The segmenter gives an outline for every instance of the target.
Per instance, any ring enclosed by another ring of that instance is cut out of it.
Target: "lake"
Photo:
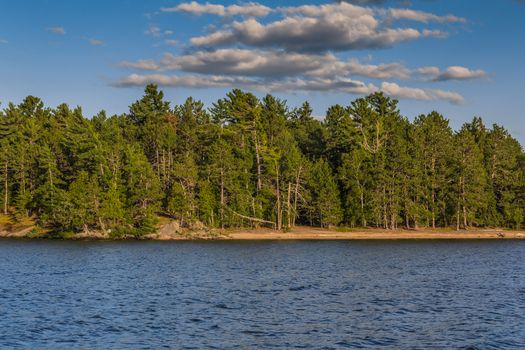
[[[153,348],[200,349],[343,349],[347,348],[400,349],[500,349],[525,348],[525,242],[521,241],[298,242],[105,242],[31,241],[1,240],[0,248],[0,347],[32,349],[111,348],[134,349]]]

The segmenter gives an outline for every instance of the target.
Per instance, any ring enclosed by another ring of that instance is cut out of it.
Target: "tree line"
[[[355,100],[348,106],[336,105],[329,108],[323,121],[314,118],[308,101],[298,108],[289,108],[284,101],[271,95],[260,98],[236,88],[206,110],[202,102],[188,98],[184,104],[171,107],[155,85],[148,85],[142,98],[131,105],[127,114],[108,117],[104,111],[89,119],[84,117],[80,108],[71,109],[64,104],[48,109],[39,98],[30,96],[18,105],[11,103],[0,112],[0,152],[2,212],[16,220],[33,217],[40,226],[56,231],[104,230],[119,234],[140,235],[154,231],[159,216],[170,217],[189,227],[198,221],[211,228],[270,226],[279,230],[301,225],[397,228],[450,227],[460,229],[491,226],[520,228],[525,220],[525,155],[519,142],[498,124],[488,129],[478,117],[454,131],[443,116],[436,112],[419,116],[412,122],[400,114],[397,101],[379,93]]]

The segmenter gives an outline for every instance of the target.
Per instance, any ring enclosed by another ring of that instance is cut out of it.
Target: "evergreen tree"
[[[138,147],[130,146],[125,150],[124,169],[124,177],[127,208],[129,208],[127,215],[129,221],[133,227],[137,228],[137,234],[148,233],[152,231],[156,222],[155,214],[160,207],[160,200],[162,197],[159,181],[155,174],[153,169],[142,150]]]
[[[450,192],[449,186],[451,175],[451,169],[450,169],[453,141],[453,134],[448,121],[443,116],[436,112],[433,112],[427,115],[422,115],[415,119],[412,137],[416,152],[416,164],[419,168],[417,172],[418,181],[417,186],[420,187],[417,191],[420,195],[416,203],[422,207],[418,211],[419,215],[415,223],[422,222],[427,226],[435,228],[438,223],[447,226],[447,211],[446,204],[449,199],[446,194]]]
[[[457,207],[456,220],[458,229],[461,227],[466,228],[473,226],[478,226],[486,224],[484,218],[480,215],[486,209],[488,197],[486,190],[487,186],[487,177],[483,163],[483,155],[476,142],[475,133],[474,135],[466,124],[455,136],[456,162]]]
[[[340,224],[342,217],[342,213],[337,185],[327,161],[323,157],[313,165],[313,166],[310,172],[309,181],[309,188],[311,195],[310,209],[314,222],[323,227],[327,227]]]
[[[455,133],[446,118],[436,112],[417,117],[412,123],[400,113],[397,101],[379,93],[355,100],[348,106],[335,105],[329,108],[323,122],[312,117],[312,109],[308,103],[290,110],[285,101],[271,95],[260,98],[235,88],[206,111],[203,103],[190,98],[173,110],[155,85],[148,85],[142,98],[131,105],[128,114],[109,116],[103,111],[90,118],[84,117],[81,107],[71,108],[65,104],[47,109],[39,98],[29,96],[18,105],[11,103],[0,112],[0,177],[1,213],[11,222],[31,218],[44,228],[53,232],[99,230],[116,235],[141,235],[155,230],[158,216],[168,216],[190,226],[199,220],[207,226],[220,228],[269,226],[278,229],[290,228],[299,223],[326,227],[340,224],[395,229],[399,227],[444,227],[454,225],[458,228],[494,226],[513,228],[523,227],[525,219],[525,155],[521,146],[503,127],[495,125],[489,130],[478,116]]]
[[[326,129],[320,120],[315,119],[312,115],[312,109],[308,102],[304,102],[302,106],[293,110],[288,116],[288,128],[293,135],[303,155],[309,159],[318,159],[325,154],[327,134]]]

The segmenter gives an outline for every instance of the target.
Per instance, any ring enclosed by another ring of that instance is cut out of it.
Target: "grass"
[[[355,227],[341,226],[337,226],[335,229],[336,232],[351,232],[367,230],[369,228]]]
[[[8,215],[0,214],[0,227],[9,226],[14,224],[14,222],[12,218]]]

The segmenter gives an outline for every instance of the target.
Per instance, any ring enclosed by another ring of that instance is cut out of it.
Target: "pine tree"
[[[35,199],[40,221],[43,225],[56,230],[64,229],[69,230],[73,228],[70,213],[72,207],[64,187],[65,183],[62,178],[63,176],[58,167],[57,162],[49,146],[43,145],[39,155],[40,185],[37,190]]]
[[[209,227],[217,227],[217,216],[218,208],[219,204],[217,200],[217,196],[212,186],[211,182],[207,180],[201,180],[198,185],[198,197],[199,219]]]
[[[101,194],[101,199],[98,222],[101,230],[106,231],[120,227],[126,222],[126,211],[124,206],[125,204],[123,199],[124,195],[119,188],[119,185],[117,179],[112,179],[107,190]]]
[[[322,158],[314,164],[311,170],[309,180],[309,188],[311,195],[311,201],[310,206],[314,220],[322,227],[327,227],[337,225],[341,222],[342,216],[342,212],[340,204],[338,188],[328,163],[324,158]]]
[[[520,179],[519,158],[522,154],[522,150],[520,145],[502,126],[494,125],[486,137],[486,164],[491,191],[494,195],[494,207],[490,209],[494,214],[495,219],[490,223],[493,225],[501,225],[509,227],[519,227],[523,221],[524,215],[523,208],[519,206]]]
[[[308,102],[304,102],[301,107],[293,110],[288,116],[287,122],[288,128],[294,137],[303,155],[308,159],[314,160],[319,158],[325,154],[327,134],[326,129],[320,120],[314,118],[312,115],[313,110]]]
[[[418,191],[421,195],[417,203],[423,207],[419,211],[426,225],[435,228],[439,223],[446,226],[447,221],[446,216],[447,212],[446,203],[448,201],[447,194],[450,190],[447,185],[450,183],[450,166],[453,142],[453,134],[448,121],[443,116],[436,112],[433,112],[427,115],[422,115],[415,119],[412,137],[416,150],[416,163],[419,167],[417,175],[421,180],[419,184],[421,187]]]
[[[11,103],[0,112],[0,180],[1,212],[13,222],[31,217],[41,226],[53,232],[99,230],[116,235],[141,235],[155,230],[158,215],[169,216],[189,225],[198,220],[208,226],[221,228],[270,226],[279,229],[304,224],[327,227],[340,224],[388,228],[429,226],[440,227],[456,224],[457,228],[488,226],[522,227],[525,220],[525,155],[521,146],[503,127],[495,125],[489,130],[478,116],[454,134],[446,118],[435,112],[417,117],[413,123],[401,115],[397,101],[379,93],[355,100],[348,106],[335,105],[329,108],[324,122],[313,118],[311,106],[307,103],[290,111],[285,101],[271,95],[260,98],[248,92],[233,90],[208,112],[202,102],[190,98],[172,110],[157,86],[148,85],[142,98],[131,105],[129,114],[109,116],[103,111],[90,118],[84,117],[81,107],[71,108],[65,104],[47,109],[39,98],[29,96],[18,105]]]
[[[152,165],[159,180],[161,180],[161,173],[163,168],[162,159],[162,152],[167,150],[164,142],[171,141],[169,135],[165,135],[172,127],[171,113],[170,109],[169,102],[164,101],[164,95],[162,91],[159,91],[156,85],[151,84],[146,86],[144,93],[145,93],[142,99],[132,104],[130,108],[129,119],[134,128],[129,136],[138,139],[143,146],[144,152]]]
[[[464,126],[455,136],[455,148],[457,160],[456,179],[457,202],[456,225],[458,229],[461,227],[466,228],[473,226],[485,225],[484,219],[480,214],[486,209],[488,197],[487,188],[487,178],[483,162],[483,155],[476,142],[475,135],[469,130],[468,126]]]
[[[95,176],[90,177],[90,176],[86,171],[82,170],[78,172],[75,180],[69,185],[68,196],[71,207],[70,216],[72,228],[76,230],[87,229],[91,227],[97,227],[99,223],[97,220],[99,216],[100,204],[100,194],[97,180]]]
[[[162,197],[160,190],[160,184],[151,165],[149,164],[145,155],[141,149],[137,147],[130,146],[125,150],[124,169],[124,175],[126,199],[128,211],[127,215],[137,234],[148,233],[154,230],[154,226],[156,222],[155,214],[160,207],[160,200]]]

